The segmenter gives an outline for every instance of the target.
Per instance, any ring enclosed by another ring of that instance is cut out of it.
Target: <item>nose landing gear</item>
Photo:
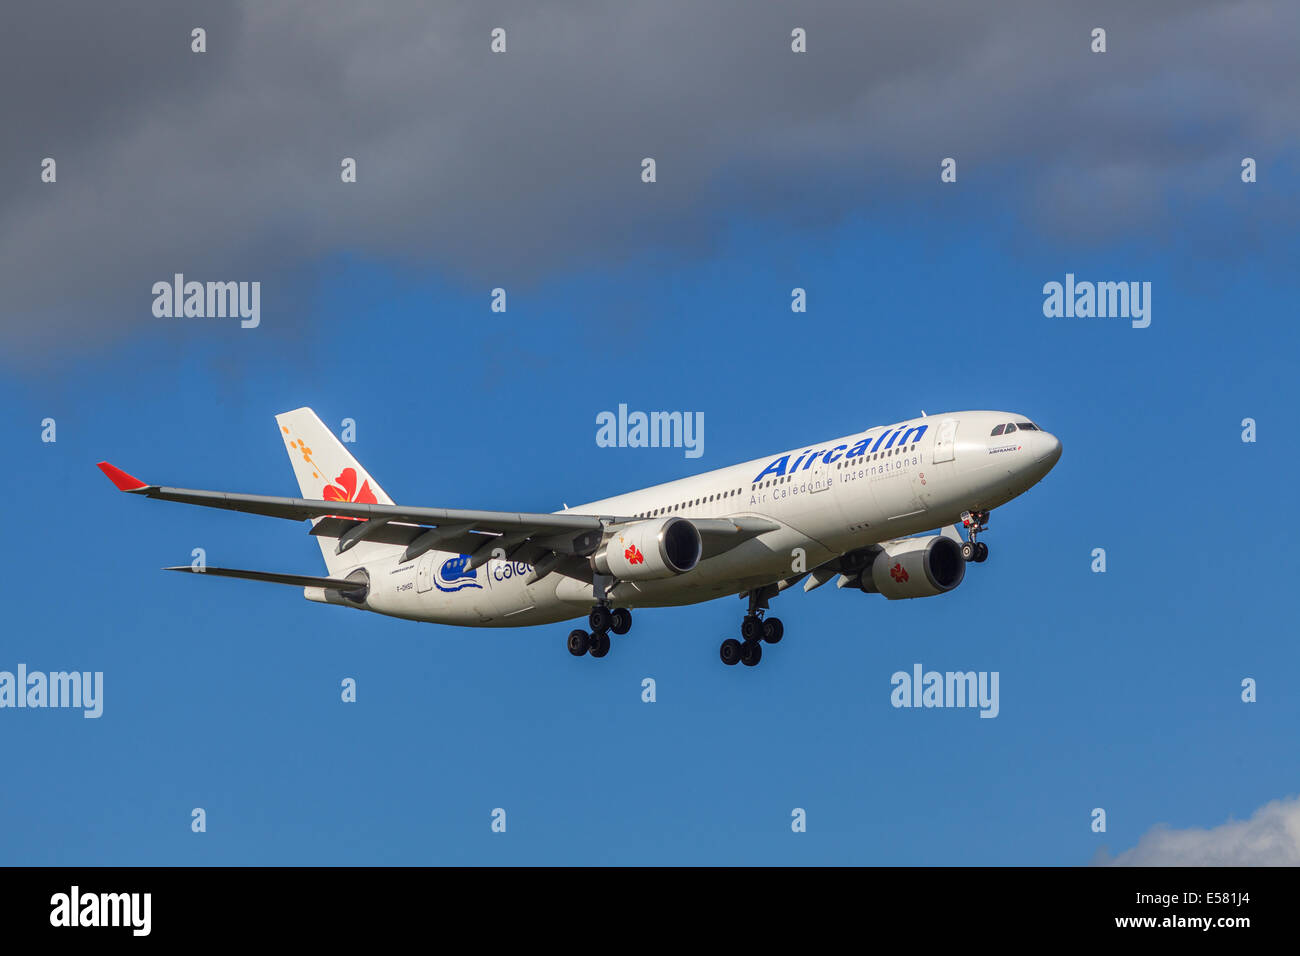
[[[986,530],[989,518],[989,511],[964,512],[961,518],[963,526],[967,528],[969,540],[961,546],[962,556],[967,562],[981,563],[987,559],[989,551],[988,547],[985,543],[977,541],[977,537],[980,532]]]

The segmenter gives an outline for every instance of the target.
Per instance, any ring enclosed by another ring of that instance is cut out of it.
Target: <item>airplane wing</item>
[[[550,551],[581,553],[596,547],[606,524],[595,515],[528,513],[413,507],[234,493],[150,485],[103,461],[99,467],[119,490],[152,498],[294,520],[321,519],[311,532],[319,536],[340,537],[340,551],[361,540],[407,545],[406,561],[432,548],[474,555],[487,544],[480,563],[486,563],[497,546],[509,551],[530,540]]]
[[[120,491],[152,498],[295,520],[315,520],[312,535],[339,539],[338,554],[362,540],[405,546],[403,562],[434,549],[470,555],[469,569],[483,565],[500,549],[511,559],[534,565],[554,552],[559,557],[587,554],[596,549],[607,527],[637,520],[630,517],[588,515],[573,513],[528,513],[416,507],[232,493],[150,485],[104,461],[97,465]],[[780,526],[766,519],[741,517],[732,519],[691,519],[700,531],[706,554],[722,552],[749,538]]]

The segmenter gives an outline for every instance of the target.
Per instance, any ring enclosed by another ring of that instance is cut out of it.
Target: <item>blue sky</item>
[[[487,292],[427,270],[342,254],[295,281],[311,322],[243,330],[226,321],[142,319],[115,345],[67,352],[67,363],[33,372],[11,365],[0,388],[18,531],[0,570],[12,590],[0,668],[103,670],[106,702],[99,721],[65,711],[0,711],[0,736],[11,770],[1,791],[0,860],[35,864],[720,863],[1075,864],[1131,846],[1153,825],[1212,826],[1296,791],[1296,645],[1290,630],[1287,542],[1277,531],[1279,493],[1299,462],[1286,430],[1295,401],[1294,273],[1250,256],[1228,259],[1155,243],[1084,244],[1039,235],[976,198],[916,215],[899,204],[856,213],[829,228],[798,230],[738,215],[707,254],[661,251],[517,286],[504,279],[510,310],[492,315]],[[739,627],[740,600],[637,613],[635,629],[601,662],[565,653],[566,625],[496,632],[414,624],[304,602],[295,589],[161,574],[203,546],[212,564],[323,573],[305,525],[119,496],[93,466],[103,457],[153,483],[277,494],[296,492],[271,415],[308,403],[330,424],[357,421],[356,454],[399,502],[545,511],[918,414],[974,407],[1023,411],[1064,440],[1064,458],[1043,483],[992,516],[989,558],[950,596],[898,603],[830,588],[776,600],[788,636],[755,669],[721,667],[716,645]],[[1065,274],[1153,282],[1153,324],[1043,318],[1041,285]],[[892,709],[889,675],[914,665],[1001,672],[1001,714]],[[618,406],[704,412],[705,457],[693,463],[678,450],[598,448],[595,415]],[[1189,232],[1212,233],[1250,210],[1180,208]],[[808,289],[809,313],[789,312],[791,287]],[[1242,677],[1259,681],[1259,703],[1239,701]],[[1259,442],[1241,443],[1242,417],[1258,420]],[[358,703],[339,701],[342,678],[358,680]],[[1092,548],[1107,549],[1108,573],[1090,573]],[[190,833],[191,808],[206,808],[208,832]],[[1092,834],[1089,813],[1105,807],[1109,832]],[[791,833],[792,808],[808,811],[808,833]],[[489,832],[493,808],[507,810],[507,833]],[[57,419],[57,443],[39,441],[44,417]],[[642,678],[657,681],[657,703],[640,701]]]

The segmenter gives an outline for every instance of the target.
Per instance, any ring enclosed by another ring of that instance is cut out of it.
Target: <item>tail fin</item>
[[[304,499],[385,504],[395,503],[308,406],[275,416]],[[362,541],[342,555],[336,554],[337,538],[317,537],[329,574],[339,576],[368,560],[401,549],[396,546]]]

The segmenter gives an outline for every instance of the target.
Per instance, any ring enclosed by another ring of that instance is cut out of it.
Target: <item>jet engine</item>
[[[625,581],[653,580],[670,577],[690,571],[697,565],[702,555],[702,542],[698,529],[688,520],[678,517],[670,517],[659,520],[640,521],[617,528],[610,533],[592,558],[592,564],[597,572]]]
[[[916,598],[940,594],[956,588],[964,579],[965,565],[960,544],[951,538],[938,534],[882,544],[881,549],[870,566],[861,573],[860,586],[863,591],[882,594],[889,600]]]

